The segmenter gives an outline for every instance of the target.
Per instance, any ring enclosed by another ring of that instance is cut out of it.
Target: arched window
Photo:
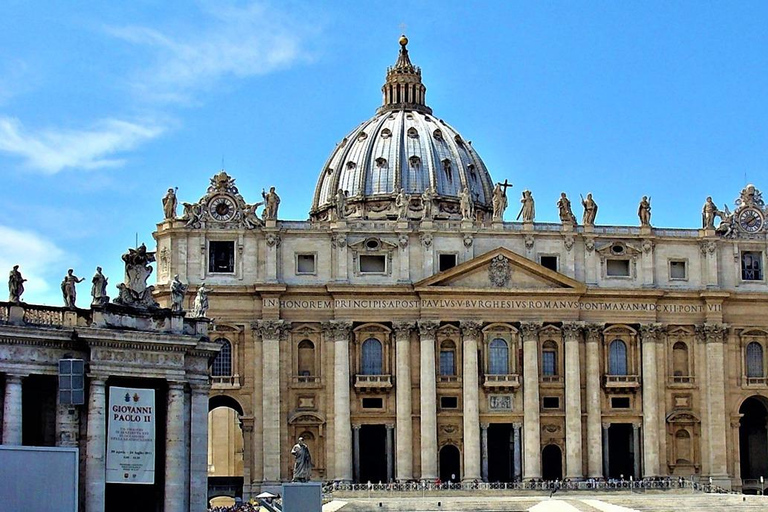
[[[687,430],[683,429],[677,432],[675,436],[676,452],[676,464],[689,464],[693,461],[692,450],[692,446],[690,434]]]
[[[215,341],[221,344],[221,349],[213,362],[212,371],[213,376],[232,376],[232,350],[230,342],[224,338],[220,338]]]
[[[746,358],[747,378],[760,378],[764,376],[763,365],[763,350],[761,345],[757,342],[752,342],[748,344],[746,352]]]
[[[557,346],[555,342],[551,341],[548,341],[543,344],[542,351],[542,375],[547,376],[554,376],[558,374],[557,367]]]
[[[502,375],[509,374],[509,350],[506,340],[499,338],[491,340],[489,355],[489,374],[494,375]]]
[[[380,341],[374,338],[369,338],[362,344],[362,375],[382,375],[382,345]]]
[[[673,346],[673,376],[689,376],[688,349],[686,343],[681,342],[676,342]]]
[[[617,340],[612,341],[609,348],[609,375],[627,375],[627,348],[625,343],[621,340],[615,339]]]
[[[456,351],[456,346],[454,342],[450,340],[446,340],[441,343],[440,350],[440,364],[439,368],[441,376],[456,376],[456,363],[455,359]]]
[[[315,345],[309,340],[304,339],[298,345],[298,376],[313,376],[315,373]]]

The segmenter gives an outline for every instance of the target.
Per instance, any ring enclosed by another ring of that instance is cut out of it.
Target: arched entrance
[[[558,445],[551,444],[546,446],[545,446],[542,452],[542,476],[544,480],[558,480],[562,479],[562,452]]]
[[[234,398],[224,395],[216,395],[209,400],[208,431],[208,499],[219,496],[242,497],[243,493],[244,473],[244,441],[241,423],[243,412],[241,405]]]
[[[768,401],[762,397],[754,396],[746,399],[742,404],[739,411],[742,415],[739,432],[740,436],[740,447],[741,477],[744,484],[743,492],[756,492],[759,488],[759,478],[768,476],[768,431],[765,424],[768,419]]]
[[[440,449],[439,458],[440,469],[439,474],[440,480],[444,482],[459,482],[461,478],[460,455],[460,451],[455,445],[447,444]]]

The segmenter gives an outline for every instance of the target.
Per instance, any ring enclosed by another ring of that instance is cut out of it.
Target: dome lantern
[[[383,103],[378,112],[383,112],[400,109],[408,109],[429,114],[433,112],[425,103],[426,87],[421,83],[421,69],[411,63],[407,47],[408,39],[404,34],[399,41],[400,49],[396,64],[388,68],[385,83],[382,87]]]

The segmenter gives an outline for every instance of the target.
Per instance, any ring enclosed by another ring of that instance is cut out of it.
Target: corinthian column
[[[603,466],[600,391],[600,369],[599,346],[601,334],[601,327],[595,324],[587,325],[586,334],[586,400],[587,422],[587,456],[588,476],[592,478],[598,478],[603,476]]]
[[[581,336],[581,326],[575,323],[564,323],[563,328],[565,351],[565,407],[566,455],[566,478],[573,479],[583,479],[582,454],[582,434],[579,347]]]
[[[282,383],[280,377],[280,339],[286,335],[290,324],[281,320],[261,320],[256,322],[255,328],[257,335],[262,339],[262,434],[263,480],[267,482],[276,483],[281,481],[280,469],[281,465],[281,433],[280,392]]]
[[[351,331],[351,322],[332,322],[334,335],[334,426],[335,474],[334,479],[338,481],[351,482],[353,478],[352,469],[352,439],[350,401],[350,375],[349,352],[349,339]]]
[[[436,415],[436,378],[435,355],[435,334],[440,322],[428,320],[419,322],[420,346],[420,408],[421,420],[420,424],[421,442],[421,480],[433,480],[437,478],[437,438]]]
[[[697,328],[698,333],[705,343],[706,349],[706,372],[707,384],[706,391],[707,405],[705,419],[707,426],[709,448],[708,453],[709,476],[716,480],[718,485],[729,486],[730,482],[727,472],[727,459],[726,426],[728,422],[725,411],[725,380],[723,363],[724,359],[724,344],[727,331],[727,326],[723,324],[706,324]]]
[[[184,382],[168,382],[165,450],[166,454],[165,471],[164,512],[183,512],[186,492],[185,486],[187,465],[184,464],[185,458],[185,426],[184,415],[185,403]]]
[[[462,377],[464,402],[463,413],[464,448],[464,481],[480,480],[481,474],[479,407],[478,350],[478,339],[480,335],[480,323],[473,321],[461,321],[461,327],[464,351],[463,356],[463,373]]]
[[[524,425],[524,479],[541,478],[541,459],[539,387],[538,352],[538,334],[541,324],[529,322],[521,325],[523,345],[523,357]]]
[[[410,336],[415,324],[411,322],[399,322],[394,324],[396,343],[396,429],[395,480],[400,481],[407,481],[413,479],[412,426],[412,399],[410,353]]]
[[[643,439],[643,477],[650,477],[659,476],[658,405],[658,380],[656,360],[656,348],[659,336],[663,332],[661,325],[657,324],[641,325],[642,365],[642,385],[643,423],[642,427]]]

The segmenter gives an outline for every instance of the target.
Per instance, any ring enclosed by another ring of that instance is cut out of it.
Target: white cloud
[[[55,244],[32,231],[24,231],[9,227],[0,225],[0,270],[4,271],[6,279],[12,266],[18,264],[24,277],[28,280],[25,284],[25,292],[21,299],[29,303],[39,303],[60,304],[58,298],[60,294],[55,287],[57,272],[62,274],[66,269],[64,261],[67,254]],[[7,300],[7,297],[0,297],[1,300]]]
[[[149,48],[153,53],[153,64],[140,72],[134,84],[143,96],[163,101],[189,101],[197,90],[208,90],[218,85],[226,78],[242,78],[269,73],[289,66],[308,57],[302,38],[313,29],[261,4],[251,4],[245,7],[225,6],[216,3],[205,10],[206,24],[201,28],[188,27],[183,33],[171,33],[143,26],[105,27],[106,32],[124,41]]]
[[[85,169],[89,170],[123,165],[124,160],[113,156],[132,149],[139,144],[159,136],[165,129],[152,122],[132,122],[115,119],[105,119],[94,124],[91,128],[79,130],[65,129],[47,129],[34,133],[26,131],[18,119],[0,116],[0,151],[23,158],[27,166],[52,174],[67,168]]]

